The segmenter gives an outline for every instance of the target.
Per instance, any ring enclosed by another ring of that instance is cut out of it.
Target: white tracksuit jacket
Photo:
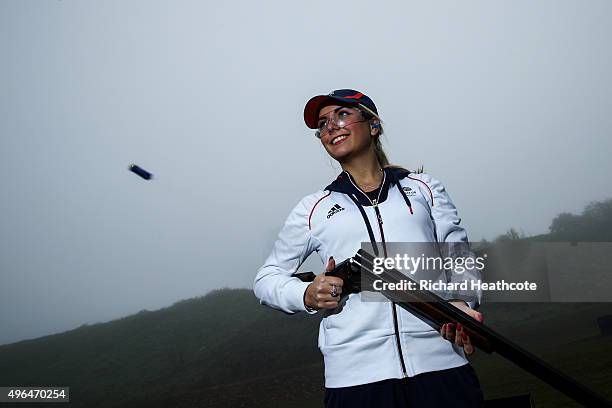
[[[385,168],[383,184],[377,205],[382,221],[380,226],[373,202],[353,182],[349,174],[344,172],[324,190],[304,197],[290,213],[269,256],[257,273],[254,283],[254,291],[261,303],[288,313],[307,311],[303,299],[308,283],[291,276],[312,252],[316,251],[325,265],[331,255],[337,263],[355,255],[363,242],[372,242],[357,202],[365,212],[376,241],[382,242],[381,229],[387,242],[467,242],[467,235],[462,227],[454,205],[440,182],[427,174],[419,174],[396,168]],[[463,350],[441,337],[439,333],[415,316],[390,302],[362,302],[360,294],[350,294],[339,314],[320,311],[325,317],[321,320],[318,342],[325,364],[325,387],[332,388],[359,385],[391,378],[411,377],[420,373],[458,367],[467,363]],[[404,194],[400,192],[397,183],[402,187]]]

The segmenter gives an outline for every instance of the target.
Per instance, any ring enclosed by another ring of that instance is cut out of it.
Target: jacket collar
[[[324,189],[345,194],[354,195],[362,206],[372,206],[371,202],[364,192],[359,189],[351,176],[346,170],[339,174],[335,180]],[[385,175],[379,202],[380,203],[385,201],[387,197],[389,188],[399,183],[399,180],[410,174],[410,171],[402,168],[392,167],[387,167],[383,169]]]

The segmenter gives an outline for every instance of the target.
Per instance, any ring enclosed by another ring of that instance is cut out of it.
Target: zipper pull
[[[379,210],[378,207],[377,199],[373,199],[372,202],[377,218],[379,225],[382,225],[383,223],[381,215]]]

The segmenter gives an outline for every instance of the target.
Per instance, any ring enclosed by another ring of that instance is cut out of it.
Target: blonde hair
[[[387,167],[391,165],[381,143],[380,138],[383,132],[382,126],[381,126],[377,129],[379,129],[379,133],[376,138],[374,144],[374,150],[377,159],[381,168]]]
[[[381,168],[391,166],[385,152],[380,141],[380,136],[382,136],[384,132],[382,125],[382,121],[376,112],[375,112],[363,104],[359,103],[358,106],[359,107],[363,117],[370,122],[371,126],[374,120],[378,122],[378,133],[375,140],[374,145],[374,151],[379,164]]]
[[[379,121],[379,132],[374,142],[374,151],[379,164],[381,168],[395,168],[404,170],[408,171],[412,173],[423,173],[423,166],[421,166],[415,170],[409,170],[399,165],[391,164],[382,146],[380,137],[383,135],[384,131],[381,122],[380,118],[378,116],[371,118]]]

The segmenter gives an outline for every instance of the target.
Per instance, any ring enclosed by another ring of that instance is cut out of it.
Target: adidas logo
[[[341,205],[335,204],[328,212],[327,219],[328,219],[335,214],[345,209],[340,206]]]
[[[414,197],[416,194],[416,192],[412,189],[409,187],[402,187],[403,190],[408,197]]]

